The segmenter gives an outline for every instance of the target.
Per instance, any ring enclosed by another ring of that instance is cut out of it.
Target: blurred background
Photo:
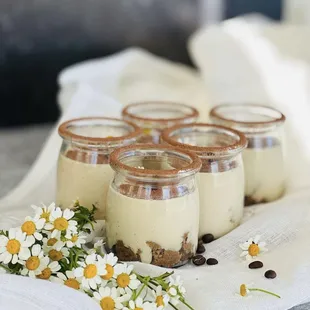
[[[213,23],[247,13],[258,12],[277,20],[281,20],[283,8],[283,0],[114,0],[0,0],[0,75],[1,79],[0,94],[1,101],[0,128],[39,123],[53,122],[59,117],[59,111],[56,103],[57,83],[57,76],[61,69],[74,63],[93,58],[109,55],[130,46],[140,46],[155,54],[179,62],[191,64],[186,48],[187,39],[197,28],[206,23]]]

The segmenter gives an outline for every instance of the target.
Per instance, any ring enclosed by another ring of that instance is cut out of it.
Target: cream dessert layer
[[[270,147],[260,148],[248,148],[244,150],[242,155],[244,164],[246,182],[245,187],[246,204],[251,204],[276,200],[281,197],[285,190],[285,167],[282,146],[279,144]]]
[[[198,237],[199,215],[199,201],[198,188],[193,192],[180,197],[163,200],[151,200],[135,198],[127,196],[116,191],[111,184],[109,189],[107,201],[107,227],[106,225],[108,246],[113,249],[116,246],[119,250],[120,259],[137,260],[147,263],[168,267],[172,267],[185,263],[181,260],[188,260],[189,256],[194,254],[196,250]],[[130,257],[124,252],[131,253]],[[162,259],[166,255],[167,260]]]
[[[58,184],[57,189],[57,204],[61,205],[64,209],[73,205],[73,200],[78,199],[81,205],[90,209],[94,204],[98,209],[96,215],[96,219],[105,219],[105,214],[107,193],[109,186],[114,174],[114,172],[108,163],[100,164],[94,164],[86,163],[71,159],[61,154],[58,160],[58,165],[57,180]]]
[[[200,172],[198,176],[200,200],[200,222],[199,235],[200,237],[207,233],[212,233],[216,239],[226,234],[238,226],[242,220],[244,201],[244,175],[243,166],[241,165],[227,171],[214,173],[210,172]]]

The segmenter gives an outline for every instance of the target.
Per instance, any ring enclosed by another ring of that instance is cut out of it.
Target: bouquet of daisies
[[[167,272],[156,277],[141,275],[134,271],[134,266],[119,262],[117,258],[113,253],[105,254],[103,248],[103,240],[98,241],[93,248],[89,250],[85,246],[87,236],[93,230],[95,207],[90,211],[76,202],[73,209],[62,210],[54,205],[38,207],[33,205],[34,217],[27,217],[20,227],[12,228],[7,231],[0,229],[0,267],[9,273],[60,283],[69,287],[87,294],[98,302],[103,310],[121,309],[126,310],[161,310],[170,308],[177,309],[179,304],[185,304],[189,309],[193,309],[186,301],[184,296],[185,290],[179,277],[173,278],[171,273]]]

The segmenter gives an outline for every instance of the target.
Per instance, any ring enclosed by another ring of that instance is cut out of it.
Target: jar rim
[[[116,171],[125,171],[136,177],[168,177],[166,178],[175,177],[185,177],[189,175],[193,174],[199,171],[202,164],[200,159],[195,153],[176,147],[168,145],[162,144],[135,144],[121,147],[114,150],[110,155],[110,166]],[[144,169],[133,167],[123,163],[120,158],[122,155],[129,154],[126,157],[134,156],[133,152],[139,150],[143,151],[150,150],[155,151],[157,150],[162,151],[166,151],[172,153],[177,153],[184,156],[187,156],[191,161],[189,164],[181,168],[157,170],[153,169]]]
[[[194,123],[192,124],[188,124],[178,125],[165,129],[160,137],[164,140],[163,141],[171,145],[192,151],[199,154],[201,156],[213,157],[220,156],[230,155],[241,152],[247,145],[247,139],[245,135],[239,131],[224,126],[206,123]],[[189,128],[193,127],[203,127],[211,130],[216,129],[220,131],[220,133],[229,135],[238,138],[235,142],[226,146],[199,146],[183,143],[178,141],[170,135],[177,131],[185,128]]]
[[[285,122],[286,118],[285,115],[278,110],[272,107],[266,105],[254,104],[248,104],[221,104],[216,106],[211,109],[210,113],[210,117],[213,118],[242,126],[246,126],[256,128],[262,128],[272,126],[277,126]],[[268,112],[274,115],[267,115],[273,119],[264,121],[246,121],[238,120],[221,115],[219,111],[221,109],[237,109],[242,108],[249,112],[250,112],[250,109],[263,109]]]
[[[58,126],[58,131],[59,135],[64,139],[85,144],[89,143],[93,145],[98,145],[113,142],[120,142],[137,138],[142,134],[142,130],[135,124],[129,121],[116,118],[108,117],[83,117],[79,118],[74,118],[64,122]],[[133,131],[126,135],[113,137],[114,136],[104,137],[90,137],[73,133],[69,128],[73,125],[85,121],[98,121],[98,123],[104,121],[114,121],[119,123],[128,125],[133,128]]]
[[[126,118],[127,117],[128,117],[135,120],[148,122],[161,123],[177,122],[180,121],[189,120],[193,118],[198,118],[199,114],[198,110],[195,108],[191,106],[182,103],[178,103],[169,101],[144,101],[140,102],[132,103],[123,108],[122,112],[122,116]],[[144,106],[148,104],[154,104],[165,107],[168,103],[171,106],[175,107],[176,109],[181,108],[185,108],[189,109],[189,113],[181,117],[169,118],[158,118],[146,117],[138,116],[134,113],[129,110],[140,106],[146,107]]]

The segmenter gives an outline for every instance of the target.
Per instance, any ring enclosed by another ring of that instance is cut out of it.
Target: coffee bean
[[[214,258],[211,258],[207,259],[206,263],[209,265],[214,265],[218,264],[218,260]]]
[[[205,248],[204,245],[200,244],[198,244],[197,251],[195,251],[199,254],[201,254],[205,252]]]
[[[251,263],[250,263],[248,267],[251,269],[256,269],[261,268],[263,267],[263,263],[260,261],[255,261]]]
[[[197,266],[201,266],[205,264],[206,262],[206,260],[204,256],[200,255],[195,255],[192,259],[193,264]]]
[[[208,243],[212,242],[213,240],[214,242],[214,236],[211,234],[206,234],[202,236],[202,241],[207,244]]]
[[[269,279],[273,279],[276,278],[277,275],[275,271],[271,270],[269,270],[265,272],[265,277]]]

